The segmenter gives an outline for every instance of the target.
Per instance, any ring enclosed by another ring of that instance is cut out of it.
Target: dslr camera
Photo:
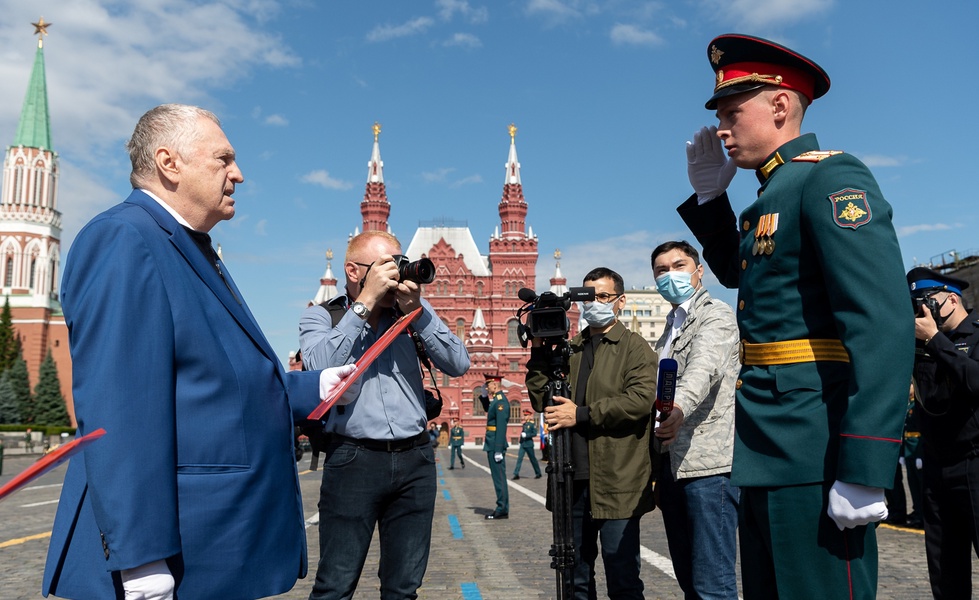
[[[931,295],[923,295],[921,296],[912,296],[912,300],[915,317],[920,317],[924,315],[924,309],[927,307],[936,323],[940,325],[943,321],[940,312],[940,308],[936,299]]]
[[[538,294],[532,290],[523,288],[518,291],[518,297],[526,304],[517,311],[517,319],[524,318],[518,329],[518,335],[521,345],[526,348],[529,339],[536,338],[549,342],[566,339],[570,329],[567,312],[573,301],[584,302],[595,301],[595,287],[573,287],[561,296],[549,291]]]
[[[394,255],[393,259],[398,268],[399,274],[399,281],[411,281],[421,284],[427,284],[432,282],[435,277],[435,267],[433,262],[427,258],[423,258],[412,262],[404,255]]]

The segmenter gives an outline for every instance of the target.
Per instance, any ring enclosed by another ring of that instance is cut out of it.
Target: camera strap
[[[437,399],[441,402],[442,398],[433,370],[431,362],[420,335],[410,324],[406,329],[411,338],[421,365],[428,371]],[[327,311],[331,319],[331,325],[335,326],[337,322],[341,319],[348,309],[347,296],[339,296],[331,300],[323,302],[319,305]],[[395,312],[397,317],[403,316],[403,311],[395,306]],[[305,363],[302,368],[306,370]]]

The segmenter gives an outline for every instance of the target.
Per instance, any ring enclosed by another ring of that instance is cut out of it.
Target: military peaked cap
[[[951,292],[961,296],[963,290],[969,287],[969,283],[964,280],[937,272],[931,269],[924,267],[916,267],[907,272],[907,279],[912,296],[919,296],[934,292],[943,291]]]
[[[741,34],[724,34],[711,41],[707,49],[708,58],[715,73],[714,95],[704,104],[707,109],[714,110],[719,98],[754,90],[766,85],[770,85],[795,90],[806,96],[810,102],[822,96],[830,89],[830,79],[826,72],[815,62],[790,49],[768,40]]]

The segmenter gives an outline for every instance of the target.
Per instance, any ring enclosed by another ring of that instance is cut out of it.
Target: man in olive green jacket
[[[572,515],[575,556],[574,587],[576,597],[595,597],[594,565],[600,538],[609,596],[613,598],[642,598],[643,584],[639,576],[639,519],[654,507],[651,485],[652,472],[649,449],[652,410],[655,399],[657,355],[639,334],[627,330],[616,318],[625,305],[624,284],[620,274],[606,268],[596,268],[585,276],[583,285],[595,288],[595,301],[584,303],[583,315],[588,325],[588,329],[572,339],[569,376],[570,398],[555,396],[553,404],[544,406],[549,367],[546,350],[536,338],[528,366],[527,387],[534,409],[542,412],[551,432],[566,428],[571,436],[571,458],[574,469]]]

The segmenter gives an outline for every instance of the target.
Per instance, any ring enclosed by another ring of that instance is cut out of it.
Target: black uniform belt
[[[743,340],[740,343],[740,358],[743,365],[755,366],[776,365],[823,361],[850,362],[848,354],[841,341],[836,339],[799,339],[767,343],[749,343]]]
[[[397,452],[407,450],[419,446],[431,443],[431,439],[428,432],[424,431],[419,434],[411,438],[396,440],[379,440],[360,438],[354,438],[338,434],[331,434],[331,443],[347,443],[359,446],[368,450],[376,451]]]

